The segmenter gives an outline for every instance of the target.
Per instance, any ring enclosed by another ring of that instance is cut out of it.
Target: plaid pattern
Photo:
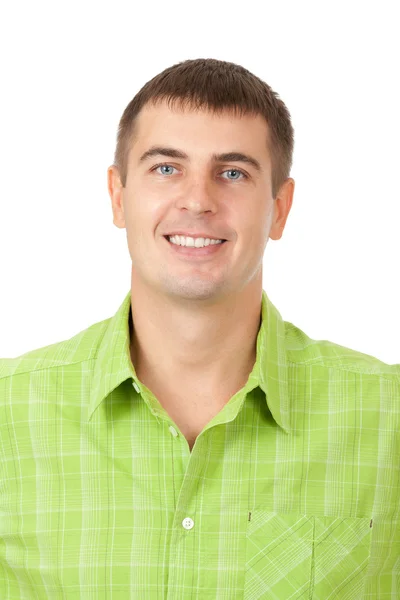
[[[0,600],[84,599],[185,600],[400,599],[400,364],[388,365],[375,358],[324,340],[313,340],[290,322],[285,322],[263,290],[262,322],[257,339],[257,360],[247,382],[201,432],[191,453],[185,438],[152,393],[138,379],[129,354],[129,321],[131,298],[130,290],[114,317],[95,324],[67,340],[0,361]]]

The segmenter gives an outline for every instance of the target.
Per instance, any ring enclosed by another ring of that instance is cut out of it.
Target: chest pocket
[[[372,522],[371,517],[341,517],[274,513],[261,510],[254,510],[249,521],[246,537],[246,554],[244,600],[268,599],[317,600],[341,599],[362,600],[367,568],[371,552]]]

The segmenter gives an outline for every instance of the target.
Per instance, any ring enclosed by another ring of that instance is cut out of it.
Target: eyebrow
[[[251,156],[238,152],[233,151],[231,152],[217,154],[215,153],[211,155],[211,160],[214,162],[243,162],[252,165],[259,173],[262,170],[260,162]],[[139,162],[140,163],[151,157],[158,155],[166,156],[172,158],[189,159],[189,156],[184,152],[176,148],[160,146],[153,146],[141,155]]]

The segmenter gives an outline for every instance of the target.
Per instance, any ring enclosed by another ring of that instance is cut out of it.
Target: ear
[[[293,178],[287,178],[280,188],[274,202],[274,215],[272,224],[269,235],[269,238],[273,240],[277,240],[281,239],[292,205],[295,185],[295,182]]]

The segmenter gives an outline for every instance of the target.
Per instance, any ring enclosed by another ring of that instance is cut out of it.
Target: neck
[[[181,389],[207,389],[215,391],[245,384],[256,360],[256,345],[258,332],[261,324],[261,311],[262,289],[256,294],[233,298],[218,306],[210,306],[202,311],[174,305],[168,306],[163,298],[158,295],[153,297],[147,293],[142,296],[135,285],[135,292],[132,296],[130,323],[131,359],[140,380],[147,385],[144,380],[152,381],[153,385],[165,385],[167,381],[178,382]]]

